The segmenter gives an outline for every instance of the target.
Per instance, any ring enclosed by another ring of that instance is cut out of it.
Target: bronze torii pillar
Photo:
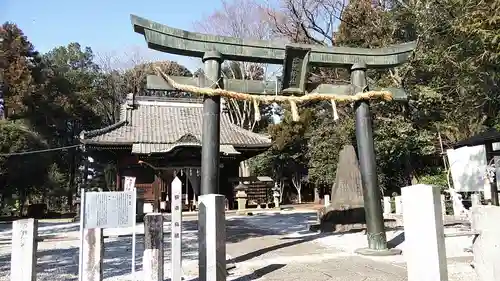
[[[356,137],[359,162],[363,188],[364,208],[365,208],[368,242],[368,247],[355,250],[358,254],[369,255],[391,255],[400,254],[402,250],[396,249],[388,249],[385,229],[383,213],[377,175],[372,122],[369,103],[366,99],[355,103],[356,127]],[[365,63],[355,63],[351,68],[351,84],[353,85],[355,93],[367,91],[367,82],[366,73],[367,67]]]
[[[204,97],[203,108],[202,146],[201,169],[201,178],[200,195],[211,194],[219,194],[220,140],[220,122],[221,100],[221,96],[207,96]],[[212,87],[223,87],[221,79],[221,65],[223,61],[222,54],[216,51],[207,51],[204,55],[202,60],[204,64],[204,72],[207,79],[212,82]]]

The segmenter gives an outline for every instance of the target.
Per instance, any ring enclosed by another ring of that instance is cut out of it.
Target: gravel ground
[[[37,281],[78,280],[78,257],[79,241],[75,239],[79,237],[79,225],[74,223],[60,224],[39,226],[39,236],[61,236],[74,238],[74,241],[46,241],[38,243],[37,260]],[[143,225],[139,224],[136,227],[137,238],[136,249],[136,274],[131,276],[132,246],[132,237],[105,238],[104,265],[103,275],[105,281],[118,280],[142,280],[142,271],[143,235],[144,231]],[[196,280],[198,273],[198,261],[197,224],[196,217],[187,217],[183,222],[183,245],[182,249],[183,255],[183,268],[185,280]],[[249,217],[232,216],[227,218],[227,244],[237,243],[252,237],[258,237],[272,233],[258,228],[250,228],[245,226],[245,222]],[[0,231],[0,281],[9,280],[10,275],[11,230],[5,226]],[[165,262],[164,277],[170,277],[170,223],[166,222],[164,226],[164,258]],[[239,267],[231,270],[228,280],[234,280],[238,281],[253,280],[253,267]],[[104,236],[132,234],[132,228],[123,228],[119,229],[104,229]]]
[[[79,241],[64,241],[44,242],[38,243],[37,259],[37,280],[77,280],[78,268],[78,255]],[[132,251],[132,239],[127,237],[105,239],[104,264],[104,269],[103,271],[105,280],[132,280],[130,275],[131,271]],[[197,239],[196,235],[197,227],[196,222],[190,221],[186,221],[183,225],[183,258],[187,264],[197,259]],[[4,243],[0,248],[0,280],[9,280],[10,264],[10,254],[11,248],[9,244]],[[56,234],[71,237],[79,237],[78,225],[72,225],[68,224],[66,228],[60,227],[53,229],[42,229],[39,235],[52,235]],[[143,245],[143,227],[139,224],[137,228],[136,259],[136,266],[137,276],[141,276]],[[165,233],[165,248],[164,255],[166,266],[166,276],[169,276],[169,271],[168,264],[170,260],[170,227],[169,223],[165,223],[164,227]],[[106,229],[103,235],[113,235],[128,234],[132,233],[132,229]],[[2,233],[0,236],[0,241],[10,240],[10,233]]]

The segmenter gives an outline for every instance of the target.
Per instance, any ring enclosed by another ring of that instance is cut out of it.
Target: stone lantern
[[[280,187],[279,189],[278,185],[276,181],[273,190],[272,188],[273,193],[274,205],[275,208],[279,208],[280,206]]]
[[[247,197],[248,197],[246,191],[248,188],[248,186],[244,184],[240,183],[239,185],[235,187],[236,194],[235,196],[237,200],[238,210],[238,211],[242,211],[246,209]]]

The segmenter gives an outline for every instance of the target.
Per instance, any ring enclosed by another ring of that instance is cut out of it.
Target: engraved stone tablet
[[[11,267],[11,280],[28,281],[36,281],[36,260],[37,244],[36,240],[38,224],[36,219],[24,219],[22,220],[13,221],[12,242]]]
[[[363,197],[362,182],[361,175],[355,149],[352,145],[345,145],[339,154],[339,161],[337,166],[336,179],[331,192],[331,204],[318,210],[318,216],[322,231],[328,232],[335,231],[349,231],[354,228],[359,227],[366,222]]]
[[[286,46],[286,53],[284,61],[283,74],[282,89],[283,93],[288,94],[304,94],[305,90],[308,69],[309,57],[310,49],[301,47],[290,46]]]

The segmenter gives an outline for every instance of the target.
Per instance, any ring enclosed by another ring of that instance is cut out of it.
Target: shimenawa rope
[[[164,73],[160,68],[156,67],[155,69],[160,76],[173,88],[181,91],[195,93],[193,94],[213,96],[219,95],[228,98],[250,101],[253,103],[255,111],[255,119],[260,121],[259,103],[268,104],[274,102],[283,103],[287,102],[290,104],[291,108],[292,117],[294,121],[299,121],[299,117],[297,103],[301,103],[309,101],[331,101],[334,115],[334,119],[338,119],[338,115],[336,107],[336,102],[354,102],[362,100],[376,99],[380,98],[387,101],[392,101],[392,93],[388,91],[371,91],[361,92],[354,95],[346,95],[328,94],[312,93],[301,96],[262,95],[241,93],[233,91],[225,90],[220,88],[200,87],[182,84],[176,82],[169,76]]]

